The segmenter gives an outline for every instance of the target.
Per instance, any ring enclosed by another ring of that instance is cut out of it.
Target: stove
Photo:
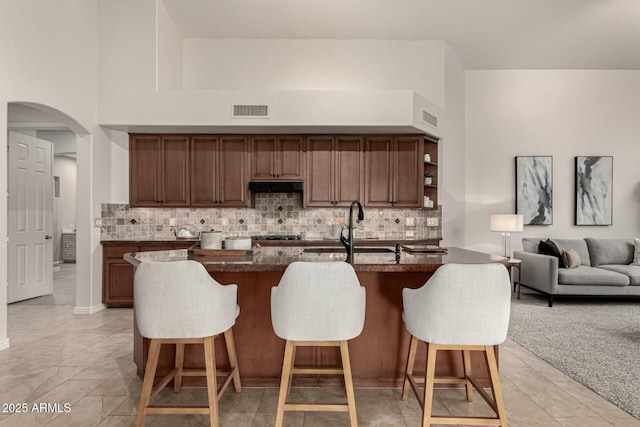
[[[253,240],[301,240],[301,236],[299,235],[255,235],[250,237]]]

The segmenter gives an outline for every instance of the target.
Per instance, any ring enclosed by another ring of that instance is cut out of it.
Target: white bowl
[[[252,245],[251,237],[227,237],[224,241],[224,245],[225,249],[238,250],[250,250]]]

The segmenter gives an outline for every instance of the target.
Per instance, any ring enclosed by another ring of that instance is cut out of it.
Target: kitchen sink
[[[318,248],[304,248],[303,253],[346,253],[345,248],[335,247],[322,247]],[[385,253],[394,252],[394,250],[389,248],[383,247],[355,247],[354,250],[355,253]]]

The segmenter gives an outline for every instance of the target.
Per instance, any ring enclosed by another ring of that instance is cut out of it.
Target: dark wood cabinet
[[[252,196],[248,188],[248,180],[263,181],[304,181],[304,205],[311,207],[347,206],[354,200],[360,200],[368,207],[416,208],[424,206],[423,200],[426,195],[437,208],[437,170],[438,150],[437,141],[420,135],[168,135],[130,135],[130,207],[252,207]],[[433,175],[431,183],[426,183],[423,176],[427,172]],[[431,156],[429,160],[422,159],[425,152]]]
[[[433,206],[427,206],[434,209],[438,207],[438,161],[439,157],[438,142],[437,140],[425,137],[424,140],[424,155],[425,157],[423,162],[424,166],[423,182],[424,186],[424,196],[427,197]],[[430,179],[426,180],[428,174]]]
[[[130,207],[156,207],[160,206],[173,207],[189,207],[189,137],[177,135],[160,136],[156,135],[132,135],[130,139]]]
[[[205,135],[191,137],[191,206],[204,207],[250,207],[250,200],[248,186],[248,138],[243,136],[225,136]]]
[[[125,253],[140,251],[140,247],[131,245],[121,245],[119,246],[103,246],[103,304],[110,306],[132,306],[133,300],[133,291],[134,267],[123,259]]]
[[[305,137],[294,135],[259,135],[251,138],[251,179],[257,181],[266,181],[279,180],[298,181],[303,180],[304,174],[304,164],[303,160],[305,151],[304,147]]]
[[[156,242],[103,242],[103,296],[102,301],[104,305],[115,307],[133,307],[133,296],[134,270],[133,265],[123,259],[124,254],[134,252],[154,251],[180,249],[186,249],[192,246],[195,242],[179,241],[169,241],[163,242],[160,241]]]
[[[365,172],[364,176],[365,192],[364,204],[368,207],[400,207],[404,208],[421,207],[423,199],[423,169],[422,158],[423,154],[422,136],[372,136],[366,138],[365,147]]]
[[[394,138],[395,145],[394,150],[394,194],[393,207],[421,207],[423,199],[423,170],[422,166],[423,150],[423,136],[403,136]]]
[[[362,192],[363,160],[362,150],[364,146],[362,137],[356,136],[314,136],[307,139],[307,171],[305,183],[306,206],[348,206],[352,201],[361,199]]]

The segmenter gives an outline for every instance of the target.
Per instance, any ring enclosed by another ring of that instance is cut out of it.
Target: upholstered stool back
[[[509,282],[508,271],[502,264],[446,264],[437,269],[425,285],[418,289],[403,289],[404,321],[409,332],[422,341],[438,344],[461,344],[494,345],[501,344],[506,338],[509,321],[511,292],[510,286],[504,287]]]
[[[192,261],[178,261],[157,263],[145,262],[136,267],[134,291],[134,306],[138,328],[142,336],[148,338],[199,338],[216,335],[229,329],[235,322],[238,310],[236,303],[237,285],[222,285],[213,279],[199,262]]]
[[[294,262],[288,266],[277,287],[272,288],[271,301],[272,323],[275,332],[280,338],[297,341],[332,341],[349,340],[359,335],[363,329],[365,313],[365,290],[361,285],[351,264],[343,262]]]

